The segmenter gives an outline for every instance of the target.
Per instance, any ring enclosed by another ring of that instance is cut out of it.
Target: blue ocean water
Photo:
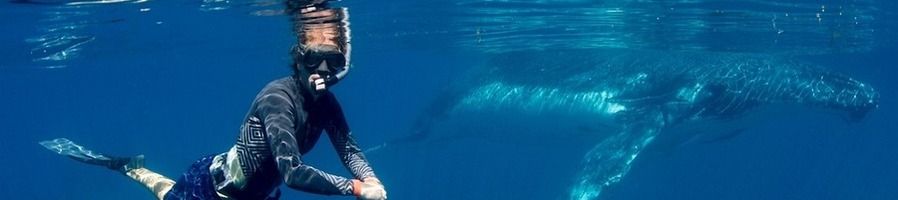
[[[714,1],[585,1],[581,0],[489,1],[455,0],[379,2],[348,0],[335,4],[350,8],[354,67],[350,77],[333,88],[362,147],[386,146],[366,154],[393,199],[568,199],[583,166],[585,154],[612,125],[597,124],[575,116],[528,117],[500,109],[459,121],[459,115],[439,116],[432,109],[444,106],[447,96],[486,69],[512,69],[517,66],[494,66],[498,63],[528,63],[532,58],[518,57],[503,61],[501,56],[516,52],[537,52],[545,55],[564,50],[640,50],[669,53],[746,54],[784,57],[843,74],[872,85],[880,93],[879,107],[859,122],[848,122],[832,111],[794,106],[752,110],[750,120],[739,120],[737,133],[700,122],[681,132],[664,132],[633,161],[629,173],[602,190],[601,199],[898,199],[898,137],[894,134],[898,101],[895,83],[897,4],[890,1]],[[0,40],[0,120],[5,138],[0,141],[0,193],[11,199],[153,199],[143,187],[113,172],[69,160],[44,149],[36,142],[64,136],[98,151],[122,155],[146,154],[148,168],[175,178],[200,156],[222,152],[231,146],[251,99],[269,81],[290,74],[288,50],[296,42],[280,1],[86,1],[0,1],[0,26],[5,27]],[[325,139],[303,160],[327,172],[348,175]],[[450,121],[419,142],[391,143],[413,132],[421,122]],[[286,189],[283,199],[350,199],[313,195]],[[576,65],[582,59],[557,55],[562,62]],[[555,84],[550,80],[534,84]]]

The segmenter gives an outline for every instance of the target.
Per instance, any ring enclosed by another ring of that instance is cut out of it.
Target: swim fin
[[[49,150],[81,162],[89,164],[107,167],[107,168],[121,172],[127,172],[131,170],[144,167],[144,156],[140,155],[132,157],[122,157],[110,156],[96,153],[65,138],[55,138],[57,139],[42,141],[38,143]]]

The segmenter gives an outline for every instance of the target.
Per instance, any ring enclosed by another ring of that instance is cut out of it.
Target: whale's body
[[[563,131],[579,130],[589,132],[596,126],[594,145],[583,158],[582,170],[570,191],[570,199],[597,199],[603,188],[621,180],[630,168],[630,164],[653,139],[667,128],[687,122],[700,124],[704,120],[727,120],[737,118],[752,108],[768,104],[794,105],[838,111],[853,120],[860,119],[878,106],[878,94],[871,86],[848,77],[795,61],[763,55],[619,50],[570,50],[566,51],[533,51],[498,54],[485,65],[471,71],[466,78],[459,79],[423,116],[417,124],[412,136],[401,141],[429,141],[457,137],[486,137],[483,132],[492,132],[506,138],[518,137],[515,131],[483,131],[474,136],[463,130],[446,136],[446,131],[431,130],[480,122],[483,127],[505,123],[513,123],[509,127],[533,128],[551,138]],[[534,118],[545,123],[527,123],[513,118]]]

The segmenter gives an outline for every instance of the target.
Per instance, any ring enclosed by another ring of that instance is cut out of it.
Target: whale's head
[[[865,83],[844,75],[831,72],[820,73],[818,79],[810,82],[806,87],[807,95],[805,98],[812,103],[827,108],[847,112],[849,119],[854,121],[862,119],[879,106],[879,93],[869,84]]]
[[[728,117],[739,116],[746,111],[758,106],[768,104],[797,104],[834,113],[841,116],[846,116],[846,120],[853,121],[861,120],[878,107],[879,101],[879,94],[875,88],[869,84],[843,74],[796,60],[786,59],[764,55],[737,55],[719,56],[723,59],[702,61],[707,66],[716,66],[712,68],[699,68],[693,71],[697,76],[698,87],[685,87],[696,89],[684,91],[697,91],[685,93],[687,97],[692,97],[699,106],[696,110],[704,116]]]

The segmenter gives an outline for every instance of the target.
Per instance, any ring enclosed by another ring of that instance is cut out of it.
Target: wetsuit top
[[[271,82],[258,94],[246,116],[236,143],[229,152],[218,155],[210,168],[216,188],[220,195],[239,200],[263,199],[283,182],[291,188],[307,192],[329,195],[353,195],[351,179],[327,173],[308,165],[301,160],[301,156],[309,152],[317,142],[323,131],[326,131],[342,162],[357,180],[376,176],[351,135],[341,107],[331,92],[322,92],[315,101],[306,87],[298,87],[295,77],[285,77]]]

